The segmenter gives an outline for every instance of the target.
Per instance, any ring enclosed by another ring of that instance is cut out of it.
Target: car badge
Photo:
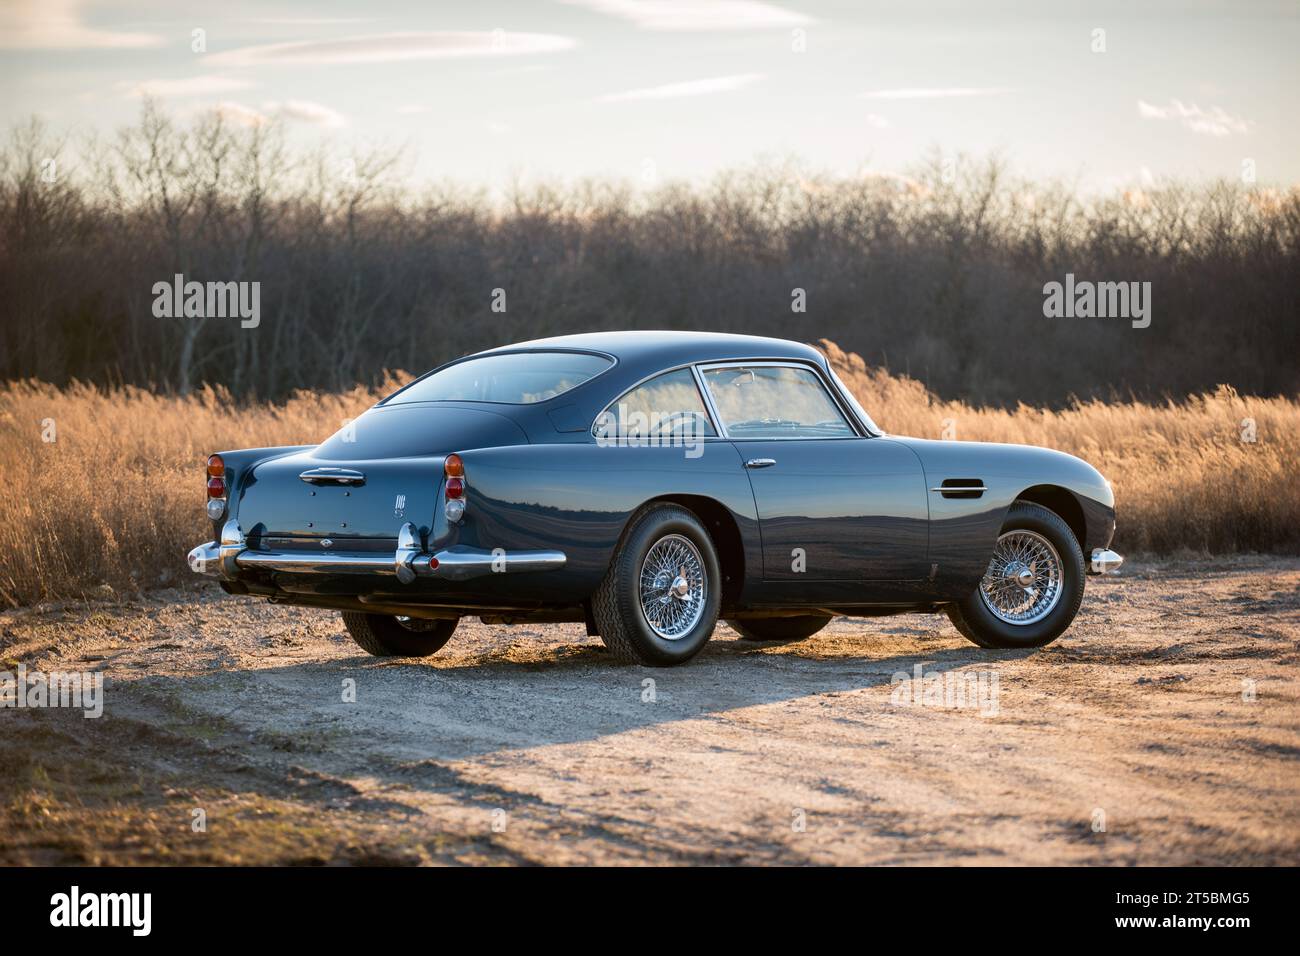
[[[325,538],[320,541],[320,543],[323,548],[328,548],[333,544],[332,539]]]

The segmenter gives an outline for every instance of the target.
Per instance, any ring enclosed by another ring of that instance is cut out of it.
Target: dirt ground
[[[66,709],[0,711],[0,863],[977,864],[1300,864],[1300,559],[1242,559],[1130,565],[1119,578],[1091,579],[1080,618],[1056,645],[1028,652],[978,650],[937,615],[837,621],[808,641],[776,647],[741,640],[724,626],[694,663],[673,670],[618,666],[579,625],[495,627],[464,620],[448,647],[431,659],[379,660],[360,653],[331,612],[273,607],[204,588],[0,614],[0,656],[6,669],[99,670],[106,676],[104,715],[96,720]],[[997,694],[965,708],[908,699],[918,663],[930,681],[997,674]]]

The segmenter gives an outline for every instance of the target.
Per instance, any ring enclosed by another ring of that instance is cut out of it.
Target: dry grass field
[[[317,443],[388,392],[406,376],[396,374],[377,386],[335,393],[302,392],[281,403],[238,402],[221,389],[204,389],[182,398],[130,387],[110,389],[78,384],[62,389],[37,381],[0,384],[0,602],[13,608],[58,598],[123,595],[177,583],[188,577],[184,554],[209,533],[203,514],[203,459],[215,449]],[[1300,496],[1295,494],[1296,461],[1300,459],[1300,402],[1292,398],[1247,398],[1228,388],[1162,404],[1086,401],[1058,410],[1021,406],[1010,411],[939,400],[913,379],[868,368],[860,357],[823,340],[822,346],[869,413],[889,432],[927,437],[1030,443],[1078,454],[1098,467],[1114,485],[1119,515],[1118,547],[1121,552],[1196,555],[1255,551],[1293,553],[1300,549]]]

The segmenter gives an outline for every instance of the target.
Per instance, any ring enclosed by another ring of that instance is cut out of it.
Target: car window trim
[[[815,363],[788,359],[784,360],[731,360],[697,363],[695,367],[698,381],[706,402],[715,418],[715,427],[721,435],[734,442],[747,441],[809,441],[816,440],[839,441],[874,437],[846,406],[837,389],[832,386]],[[746,368],[752,367],[784,367],[812,371],[854,434],[849,436],[733,436],[729,434],[703,377],[703,372],[715,369]]]
[[[596,429],[604,415],[620,401],[632,392],[659,377],[686,369],[690,369],[705,410],[705,414],[714,430],[715,435],[699,436],[705,441],[725,441],[717,417],[693,363],[690,362],[662,369],[644,377],[624,390],[604,407],[594,418],[587,432],[594,439]]]

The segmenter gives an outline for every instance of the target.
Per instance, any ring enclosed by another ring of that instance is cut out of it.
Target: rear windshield
[[[530,352],[492,355],[462,361],[419,380],[386,400],[387,405],[435,401],[467,401],[512,404],[532,404],[553,398],[585,382],[611,365],[611,359],[590,354],[559,352]]]

